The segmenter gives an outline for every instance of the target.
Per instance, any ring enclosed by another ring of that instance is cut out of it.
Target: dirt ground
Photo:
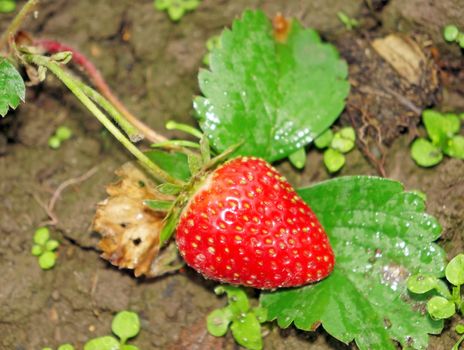
[[[417,131],[420,110],[430,105],[443,110],[464,111],[464,66],[462,53],[454,46],[443,43],[440,32],[445,24],[454,23],[464,29],[464,9],[460,0],[429,1],[367,0],[246,1],[204,0],[196,11],[188,14],[176,25],[165,14],[154,10],[151,0],[87,1],[56,0],[43,2],[36,19],[27,22],[25,28],[37,38],[54,38],[77,47],[92,58],[116,93],[133,113],[168,136],[176,135],[163,129],[163,124],[171,119],[192,124],[192,96],[199,93],[196,76],[204,54],[206,40],[229,24],[247,8],[262,8],[271,16],[278,12],[300,19],[304,24],[320,31],[322,36],[336,45],[350,65],[350,81],[353,86],[346,109],[338,123],[354,125],[364,133],[355,150],[348,155],[347,165],[339,175],[382,173],[405,184],[406,189],[416,189],[427,193],[428,211],[437,217],[444,229],[440,242],[451,257],[464,250],[464,162],[450,159],[431,169],[418,168],[410,158],[408,144]],[[207,282],[190,270],[158,279],[135,279],[131,273],[117,270],[100,258],[96,246],[98,238],[89,230],[97,202],[105,197],[105,185],[114,180],[113,170],[131,158],[54,78],[48,77],[43,85],[28,89],[27,102],[0,122],[0,350],[35,350],[68,342],[80,349],[88,338],[108,334],[113,313],[129,308],[139,313],[143,330],[133,343],[141,349],[238,349],[232,338],[216,339],[205,334],[204,319],[210,311],[224,304],[224,300],[213,296],[214,283]],[[373,39],[398,31],[411,35],[423,50],[429,63],[422,73],[425,77],[418,86],[408,86],[395,71],[372,50],[370,44]],[[58,222],[52,229],[52,236],[61,241],[57,267],[44,273],[30,253],[33,231],[49,219],[44,207],[60,184],[85,173],[95,167],[98,171],[88,179],[65,189],[57,201],[55,212]],[[315,333],[303,333],[292,328],[282,331],[273,326],[265,338],[265,349],[349,349],[320,330]],[[305,171],[297,172],[285,161],[278,166],[295,186],[303,186],[328,178],[320,153],[311,149]],[[68,125],[73,131],[74,137],[55,152],[47,146],[47,141],[58,125]],[[440,337],[433,337],[429,349],[450,349],[458,337],[451,328],[453,319]],[[349,33],[336,17],[338,10],[360,20],[362,27]],[[4,28],[12,16],[1,14],[0,29]],[[403,99],[392,93],[392,89],[401,91]],[[431,82],[430,73],[436,77],[437,83]]]

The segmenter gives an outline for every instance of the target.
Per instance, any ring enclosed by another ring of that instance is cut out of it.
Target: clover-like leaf
[[[136,312],[126,311],[122,311],[117,313],[112,322],[112,329],[113,333],[117,335],[121,340],[122,343],[126,343],[127,339],[135,337],[140,331],[140,321],[139,317]]]
[[[54,267],[57,259],[56,253],[50,251],[46,251],[41,255],[39,256],[38,261],[40,267],[44,270],[48,270]]]
[[[84,346],[84,350],[120,350],[120,344],[118,340],[111,336],[105,336],[101,337],[92,339],[85,344]]]
[[[433,242],[440,236],[441,228],[435,219],[424,212],[425,206],[424,201],[414,193],[404,192],[401,183],[385,179],[363,176],[338,178],[299,190],[299,194],[312,208],[328,235],[336,256],[335,269],[329,277],[314,285],[262,294],[261,305],[268,309],[268,320],[277,320],[280,327],[288,327],[293,321],[297,328],[305,330],[316,329],[320,323],[327,332],[344,343],[355,341],[360,350],[396,350],[393,340],[414,349],[426,349],[428,342],[428,334],[439,334],[444,324],[440,321],[434,321],[419,311],[420,302],[408,297],[406,282],[408,275],[421,273],[437,277],[443,276],[445,265],[445,255],[443,250]]]
[[[437,277],[431,276],[422,275],[418,274],[420,275],[414,275],[409,277],[407,281],[407,288],[412,292],[417,294],[421,294],[429,292],[431,290],[435,289],[438,283],[439,283],[439,279]]]
[[[344,155],[337,150],[330,148],[324,152],[323,158],[324,162],[324,163],[330,173],[334,173],[341,169],[345,163],[346,159]]]
[[[446,277],[449,282],[456,286],[460,286],[464,284],[464,254],[460,254],[456,256],[447,264],[445,272],[446,276]]]
[[[8,60],[4,58],[0,58],[0,116],[4,117],[7,113],[10,107],[14,109],[18,106],[20,102],[25,100],[25,85],[23,80],[21,76],[16,69]]]
[[[413,143],[411,147],[411,155],[415,162],[419,165],[425,167],[430,167],[435,165],[441,162],[443,158],[442,151],[436,146],[429,141],[422,138],[417,138]]]
[[[215,288],[215,293],[219,295],[225,293],[227,294],[229,301],[229,307],[235,318],[239,315],[248,311],[250,307],[248,298],[244,290],[239,287],[226,285],[221,285]]]
[[[233,316],[232,312],[229,307],[224,308],[215,310],[210,313],[207,318],[207,329],[210,334],[217,337],[224,336],[227,332],[230,323],[231,323]]]
[[[459,159],[464,159],[464,136],[458,135],[455,136],[449,139],[446,145],[443,149],[444,153],[451,157]]]
[[[328,129],[320,135],[314,140],[314,144],[317,148],[322,149],[327,148],[330,144],[334,136],[333,131],[330,129]]]
[[[460,121],[458,116],[453,114],[448,114],[444,115],[436,111],[432,110],[424,110],[422,116],[423,122],[430,138],[433,144],[440,147],[444,147],[447,139],[451,137],[459,131],[460,127]]]
[[[261,350],[263,345],[262,342],[261,330],[261,326],[255,314],[250,312],[238,320],[233,322],[231,326],[231,330],[234,338],[239,344],[250,350]]]
[[[455,312],[455,303],[443,297],[439,296],[433,296],[427,303],[427,310],[431,317],[438,320],[445,319],[449,318],[453,316]]]
[[[220,46],[212,50],[210,57],[210,70],[201,70],[199,74],[199,84],[204,97],[196,98],[194,104],[201,128],[208,137],[213,148],[220,152],[237,143],[245,142],[235,154],[259,156],[269,161],[273,161],[287,157],[298,149],[311,142],[334,122],[344,107],[349,88],[346,63],[340,59],[337,51],[332,45],[322,42],[317,33],[311,29],[305,29],[296,21],[288,22],[288,31],[284,37],[274,38],[271,21],[260,11],[246,11],[241,19],[235,20],[231,30],[225,29],[220,38]]]

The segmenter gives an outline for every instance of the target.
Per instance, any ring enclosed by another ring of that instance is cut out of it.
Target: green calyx
[[[178,178],[182,178],[184,185],[179,185],[171,183],[164,183],[158,186],[158,190],[164,194],[169,194],[175,196],[175,199],[171,201],[161,200],[149,200],[145,201],[145,205],[149,208],[156,211],[166,213],[163,227],[160,233],[160,245],[165,244],[172,236],[175,230],[177,223],[182,212],[192,196],[202,187],[211,172],[212,172],[230,156],[241,144],[235,145],[226,150],[222,153],[212,157],[207,140],[202,134],[196,148],[200,149],[200,154],[183,149],[177,153],[158,152],[150,151],[146,153],[150,159],[161,164],[170,164],[169,168],[164,168],[170,175]],[[169,123],[169,127],[179,129],[190,134],[200,136],[190,127],[180,124]],[[168,142],[161,148],[169,148]],[[180,172],[179,169],[185,169]]]

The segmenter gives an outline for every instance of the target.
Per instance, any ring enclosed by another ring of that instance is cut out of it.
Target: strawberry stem
[[[124,131],[132,142],[137,142],[143,139],[143,136],[138,129],[122,116],[114,106],[99,93],[95,90],[89,86],[83,83],[82,81],[75,79],[75,82],[83,92],[106,111],[116,122]]]
[[[165,137],[159,134],[144,123],[130,112],[118,98],[114,94],[100,72],[87,56],[73,47],[55,40],[43,39],[33,39],[33,44],[42,48],[50,53],[55,53],[64,51],[68,51],[72,53],[73,57],[72,61],[74,63],[82,68],[99,91],[120,113],[144,135],[144,137],[153,142],[157,142],[166,141]]]
[[[49,58],[41,55],[30,54],[26,54],[22,57],[28,62],[36,65],[45,67],[51,71],[77,98],[103,125],[128,151],[132,153],[149,172],[160,182],[168,182],[179,185],[184,185],[183,182],[171,176],[154,163],[128,139],[124,135],[83,91],[79,82]],[[121,120],[125,118],[120,115]]]

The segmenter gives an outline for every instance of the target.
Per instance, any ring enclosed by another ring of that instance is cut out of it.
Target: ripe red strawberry
[[[229,283],[268,289],[299,286],[320,280],[329,275],[334,266],[334,255],[327,237],[315,215],[297,194],[285,178],[264,160],[256,158],[240,157],[226,163],[211,173],[190,200],[182,212],[177,228],[176,239],[179,251],[188,264],[207,278]]]

